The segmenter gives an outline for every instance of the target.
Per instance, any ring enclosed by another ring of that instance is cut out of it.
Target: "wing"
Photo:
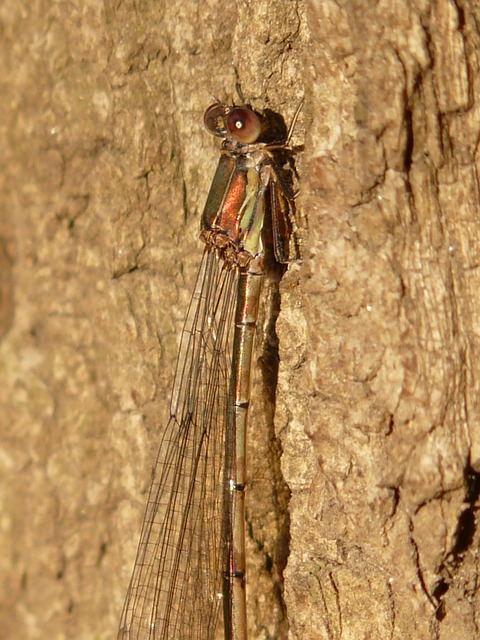
[[[237,270],[225,269],[214,253],[206,250],[204,254],[182,335],[171,404],[171,416],[163,434],[155,467],[134,568],[121,619],[118,640],[206,640],[214,637],[221,602],[222,566],[222,487],[224,460],[224,445],[232,351],[233,318],[236,300]]]

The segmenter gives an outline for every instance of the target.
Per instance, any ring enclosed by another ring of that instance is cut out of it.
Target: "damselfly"
[[[248,106],[237,107],[215,103],[205,112],[204,121],[209,133],[222,138],[221,156],[202,217],[201,234],[205,250],[181,338],[168,424],[162,436],[133,572],[123,610],[117,640],[213,640],[222,608],[225,640],[246,640],[245,547],[246,428],[250,393],[250,372],[262,277],[267,271],[279,271],[296,253],[291,136],[300,107],[287,134],[282,118],[269,109],[259,114]]]

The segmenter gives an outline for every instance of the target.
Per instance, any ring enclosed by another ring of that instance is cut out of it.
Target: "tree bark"
[[[203,129],[202,114],[214,97],[231,103],[237,81],[253,107],[275,109],[289,122],[303,94],[307,97],[293,141],[306,147],[296,163],[302,182],[298,202],[304,242],[302,266],[293,264],[279,286],[266,286],[258,340],[251,421],[247,518],[250,636],[257,639],[477,638],[478,506],[480,464],[478,366],[479,341],[478,100],[479,11],[473,2],[298,2],[212,3],[189,0],[153,2],[5,1],[1,13],[3,174],[0,178],[0,373],[1,575],[6,588],[0,609],[0,628],[9,640],[114,638],[136,548],[153,461],[166,418],[179,336],[202,251],[198,236],[199,217],[218,158],[218,146]]]
[[[478,308],[478,141],[479,137],[478,8],[473,2],[310,3],[307,10],[310,41],[306,58],[306,94],[310,95],[302,205],[309,216],[309,234],[300,288],[307,347],[304,359],[296,349],[280,355],[301,396],[296,400],[288,395],[289,435],[285,442],[284,475],[291,488],[292,545],[286,573],[286,602],[292,638],[478,638],[478,543],[477,510],[479,485]],[[296,310],[286,322],[292,331],[300,324]],[[303,446],[290,444],[295,432]],[[311,392],[306,407],[303,390]]]

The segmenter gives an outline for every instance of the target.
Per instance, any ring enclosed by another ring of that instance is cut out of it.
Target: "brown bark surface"
[[[188,0],[153,2],[5,1],[0,11],[2,174],[0,178],[0,367],[0,639],[113,639],[134,557],[159,434],[166,417],[179,335],[202,251],[198,236],[199,217],[218,156],[216,144],[202,126],[202,114],[215,96],[230,103],[238,78],[246,98],[257,108],[270,107],[290,119],[303,93],[307,97],[294,142],[306,144],[298,165],[302,189],[298,204],[305,241],[303,266],[293,265],[280,284],[281,306],[277,327],[280,359],[277,388],[274,319],[279,302],[274,284],[265,287],[251,418],[250,488],[247,518],[251,639],[471,639],[479,636],[477,503],[480,489],[479,392],[479,189],[478,182],[480,13],[475,3],[446,1],[213,3]]]
[[[479,637],[478,549],[479,435],[479,232],[478,145],[479,135],[478,4],[466,2],[326,2],[308,4],[309,43],[305,57],[310,123],[307,135],[303,206],[309,217],[308,246],[300,280],[302,313],[293,307],[288,323],[293,333],[302,322],[306,336],[304,357],[280,337],[285,378],[294,377],[299,400],[288,398],[289,434],[284,442],[284,473],[293,493],[290,505],[292,542],[286,577],[286,602],[292,638],[465,639]],[[294,431],[304,445],[293,444]]]

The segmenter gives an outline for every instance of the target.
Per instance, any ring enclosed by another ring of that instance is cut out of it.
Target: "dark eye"
[[[227,130],[225,126],[225,119],[226,111],[225,106],[219,103],[214,103],[204,112],[204,124],[208,131],[214,135],[220,137],[225,137],[227,133]]]
[[[229,135],[240,143],[247,144],[254,143],[258,138],[261,132],[261,122],[258,116],[251,110],[247,108],[235,108],[230,111],[226,120],[226,127]]]

